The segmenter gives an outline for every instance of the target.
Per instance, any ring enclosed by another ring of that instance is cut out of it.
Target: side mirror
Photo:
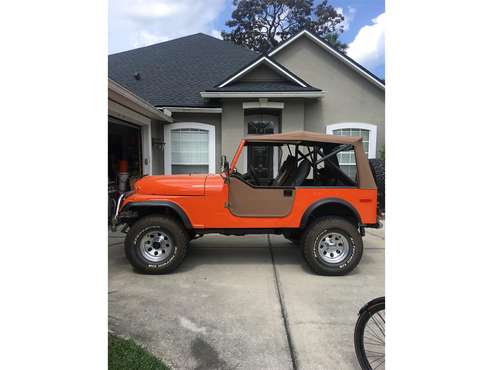
[[[226,175],[229,175],[230,170],[229,163],[225,155],[224,154],[221,158],[222,165],[223,171]]]

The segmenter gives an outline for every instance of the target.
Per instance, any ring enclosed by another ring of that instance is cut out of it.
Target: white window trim
[[[326,126],[326,134],[333,134],[335,130],[342,129],[363,129],[369,131],[369,140],[368,157],[369,159],[376,158],[377,136],[377,126],[373,124],[364,123],[358,122],[342,122],[344,123],[331,124]]]
[[[271,102],[267,101],[267,98],[260,98],[258,102],[244,102],[243,104],[243,108],[244,110],[253,109],[266,109],[264,108],[273,109],[284,109],[284,102]]]
[[[171,131],[175,129],[197,129],[204,130],[208,131],[209,137],[209,149],[208,147],[209,155],[209,173],[215,173],[216,171],[215,137],[215,126],[208,124],[193,122],[178,122],[180,123],[169,124],[164,126],[164,136],[166,144],[165,147],[165,156],[164,160],[165,166],[165,175],[172,175],[172,164]]]

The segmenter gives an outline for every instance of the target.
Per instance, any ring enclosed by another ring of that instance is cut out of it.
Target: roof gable
[[[310,32],[305,29],[294,36],[280,44],[267,54],[271,57],[281,50],[290,45],[296,40],[301,37],[306,37],[317,45],[325,50],[330,54],[348,66],[356,72],[380,88],[385,90],[385,86],[384,82],[368,70],[352,59],[345,54],[339,51],[326,42]]]
[[[267,67],[272,71],[279,76],[283,77],[283,79],[291,82],[299,86],[305,88],[310,86],[300,78],[279,64],[268,57],[264,55],[253,61],[228,77],[223,81],[215,87],[223,88],[233,83],[238,81],[249,74],[258,69]]]

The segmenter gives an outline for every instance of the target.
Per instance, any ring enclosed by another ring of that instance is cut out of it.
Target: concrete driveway
[[[193,241],[184,263],[176,272],[168,275],[151,276],[135,273],[124,257],[121,233],[109,233],[109,331],[134,339],[176,369],[359,369],[353,348],[353,332],[359,308],[369,300],[384,294],[384,230],[369,229],[365,238],[365,252],[359,265],[351,274],[341,277],[324,277],[313,274],[305,263],[300,250],[281,236],[271,235],[235,237],[209,236]]]

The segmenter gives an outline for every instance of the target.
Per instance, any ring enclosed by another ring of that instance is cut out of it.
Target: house
[[[160,111],[171,112],[171,120],[150,118],[151,142],[160,143],[152,148],[152,164],[147,171],[152,174],[213,173],[220,171],[221,154],[231,159],[241,138],[248,134],[263,134],[301,130],[331,134],[363,136],[366,154],[373,159],[384,146],[385,124],[385,85],[379,78],[308,31],[302,31],[264,55],[201,33],[109,56],[109,78]],[[239,162],[241,172],[251,165],[265,177],[272,176],[278,168],[279,154],[271,147],[251,148]],[[339,159],[342,168],[350,172],[355,166],[354,158],[342,155]]]

